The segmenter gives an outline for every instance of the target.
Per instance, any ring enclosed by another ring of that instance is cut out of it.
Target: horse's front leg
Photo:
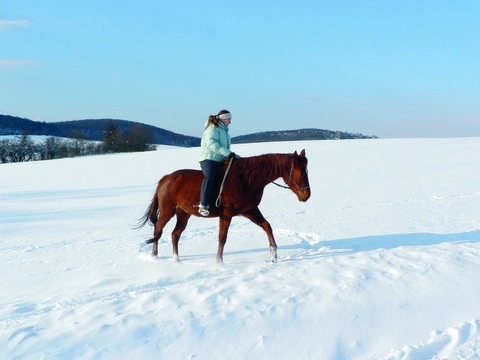
[[[230,226],[232,217],[231,216],[227,216],[222,214],[221,216],[220,214],[219,227],[219,241],[217,254],[216,259],[217,263],[222,264],[223,264],[223,254],[225,243],[226,243],[229,226]]]
[[[250,220],[254,223],[261,227],[266,233],[269,241],[270,249],[270,261],[274,263],[277,261],[277,245],[275,241],[272,229],[270,224],[264,217],[260,211],[257,207],[247,212],[242,214],[242,215]]]

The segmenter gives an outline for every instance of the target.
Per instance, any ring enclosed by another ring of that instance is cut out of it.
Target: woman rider
[[[208,216],[211,194],[217,172],[223,161],[231,157],[235,157],[234,153],[230,151],[231,139],[228,130],[228,126],[230,125],[232,116],[228,110],[222,110],[216,115],[210,115],[201,139],[201,148],[199,160],[204,176],[201,187],[200,200],[200,204],[198,210],[202,216]]]

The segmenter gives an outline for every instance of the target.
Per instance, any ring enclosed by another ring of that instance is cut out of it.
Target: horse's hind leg
[[[154,237],[152,240],[153,244],[152,249],[152,254],[153,256],[157,256],[158,254],[158,240],[161,236],[163,231],[160,231],[159,235]],[[149,243],[150,240],[146,242]]]
[[[153,257],[158,255],[158,241],[162,235],[163,231],[163,229],[168,222],[174,215],[174,211],[168,212],[162,211],[164,212],[160,212],[160,214],[159,218],[155,224],[154,227],[154,237],[151,239],[147,240],[147,244],[153,243],[152,252]]]
[[[189,219],[191,215],[182,210],[183,209],[178,208],[176,213],[177,217],[177,222],[172,234],[173,259],[173,260],[176,261],[180,260],[179,259],[178,252],[178,245],[180,237],[182,233],[185,229],[187,225]]]
[[[277,245],[275,241],[272,229],[270,224],[264,217],[260,211],[257,207],[247,212],[242,214],[242,215],[250,220],[254,223],[261,227],[266,233],[269,241],[270,249],[270,258],[271,262],[277,262]]]

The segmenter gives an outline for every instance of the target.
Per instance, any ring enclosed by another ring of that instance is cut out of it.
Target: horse
[[[210,213],[207,218],[219,217],[219,241],[216,257],[217,263],[223,264],[223,253],[229,227],[233,216],[242,215],[263,229],[268,237],[270,249],[270,261],[277,262],[277,247],[270,223],[265,219],[258,207],[261,201],[265,187],[279,178],[283,178],[286,186],[280,185],[291,190],[301,202],[306,202],[311,196],[307,167],[308,163],[304,149],[298,155],[296,151],[292,154],[265,154],[257,156],[226,160],[220,168],[210,203],[217,206],[210,206]],[[158,255],[158,242],[167,223],[176,215],[176,224],[171,235],[173,250],[173,261],[179,261],[178,248],[179,239],[191,216],[201,216],[198,212],[198,205],[200,197],[200,191],[203,174],[201,170],[181,169],[162,177],[159,182],[154,196],[144,215],[140,220],[136,228],[144,226],[147,222],[154,226],[153,237],[147,240],[147,244],[153,243],[152,252],[153,257]],[[224,179],[225,172],[229,173]]]

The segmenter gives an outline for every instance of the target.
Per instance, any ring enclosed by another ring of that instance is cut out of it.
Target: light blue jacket
[[[228,131],[228,127],[221,122],[220,121],[217,128],[212,124],[210,125],[204,130],[201,141],[201,147],[200,152],[199,161],[208,160],[213,160],[219,162],[224,161],[230,154],[231,139]]]

